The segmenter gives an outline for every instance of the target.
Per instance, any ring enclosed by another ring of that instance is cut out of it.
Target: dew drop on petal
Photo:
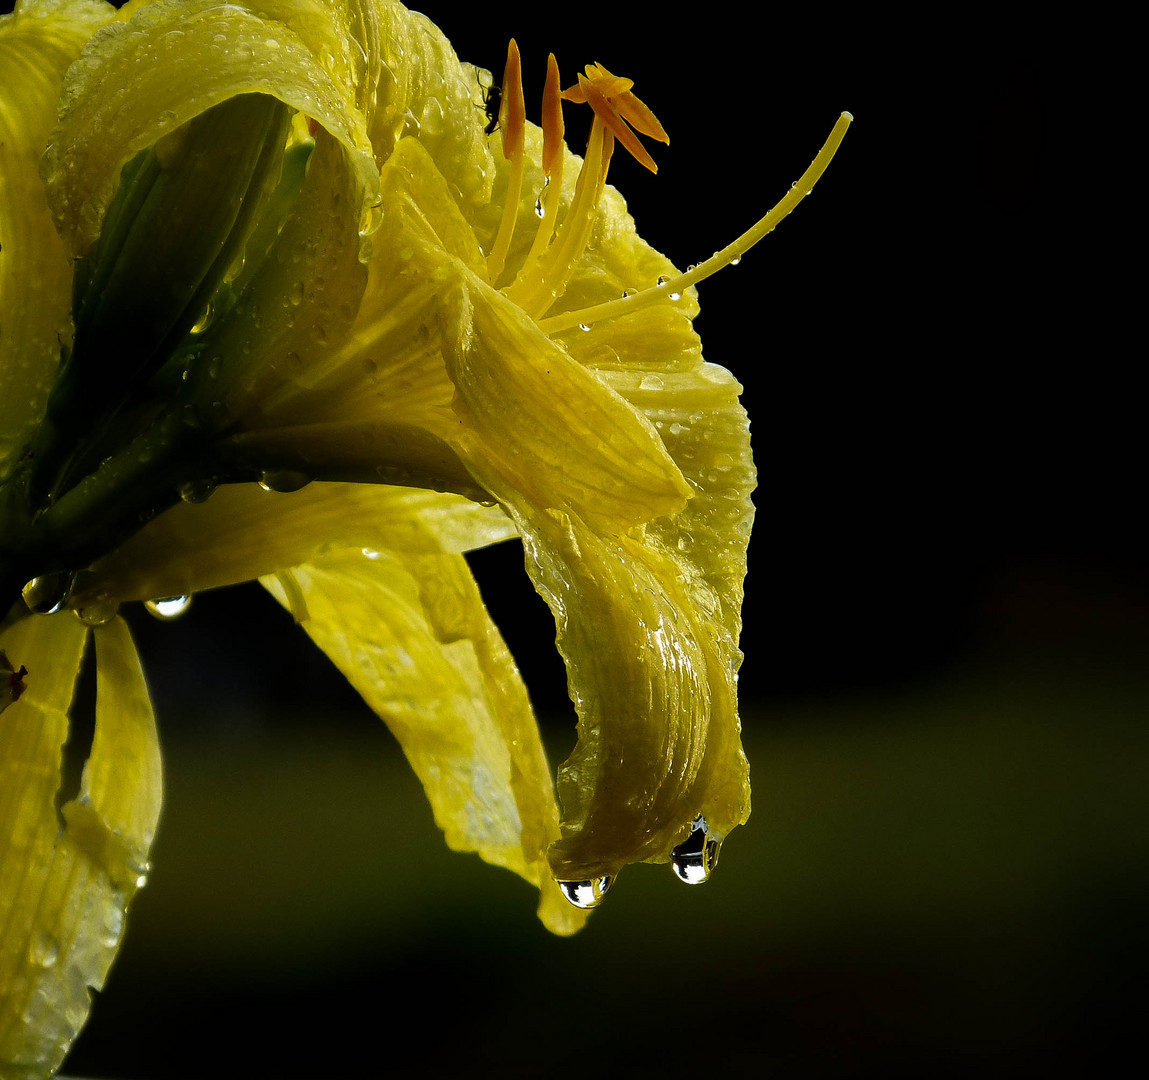
[[[694,820],[691,833],[687,839],[673,849],[670,859],[672,867],[677,877],[684,882],[691,885],[703,883],[708,880],[718,861],[720,842],[709,837],[707,825],[703,817],[699,816]]]
[[[204,502],[215,492],[217,485],[212,481],[206,478],[194,478],[180,485],[178,489],[178,493],[182,501],[191,504],[199,504]]]
[[[572,905],[581,909],[592,909],[598,907],[613,884],[615,878],[609,875],[594,880],[574,881],[561,881],[557,882],[565,897]]]
[[[92,596],[86,597],[83,602],[73,608],[73,613],[80,622],[91,627],[106,625],[118,614],[119,604],[102,592]]]
[[[29,947],[29,959],[36,967],[47,968],[51,967],[59,960],[60,950],[59,943],[56,938],[46,932],[40,931],[35,934]]]
[[[58,571],[53,573],[38,576],[30,580],[22,589],[22,596],[29,611],[35,614],[54,614],[62,608],[70,595],[75,579],[75,574],[70,571]]]
[[[213,301],[209,300],[203,311],[190,329],[189,333],[193,335],[199,335],[205,332],[211,325],[214,319],[215,311],[215,306]]]
[[[281,469],[279,470],[265,470],[260,475],[258,483],[263,490],[281,493],[291,493],[301,489],[311,482],[312,476],[297,470]]]
[[[589,332],[592,328],[591,324],[579,323],[579,329],[584,332]]]
[[[192,598],[189,594],[144,601],[144,607],[153,616],[162,621],[170,621],[183,615],[191,605]]]

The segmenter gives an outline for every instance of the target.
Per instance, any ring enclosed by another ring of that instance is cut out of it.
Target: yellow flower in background
[[[128,901],[145,878],[161,799],[159,751],[151,705],[120,605],[162,599],[177,613],[200,590],[261,579],[393,730],[424,786],[449,845],[513,870],[540,888],[540,917],[555,933],[573,933],[627,863],[671,861],[683,881],[706,880],[723,837],[749,815],[748,770],[740,745],[736,693],[740,612],[755,471],[736,379],[702,359],[692,284],[739,256],[806,195],[845,133],[846,118],[792,193],[747,235],[684,275],[642,241],[606,174],[616,142],[653,169],[641,139],[667,136],[627,80],[593,64],[564,94],[551,57],[539,128],[527,123],[513,42],[496,133],[487,134],[483,79],[425,18],[387,0],[160,0],[115,10],[95,0],[38,0],[0,23],[0,679],[0,1063],[21,1077],[47,1075],[61,1061],[116,953]],[[463,559],[467,550],[520,536],[530,577],[552,610],[579,720],[577,747],[553,784],[524,686]],[[68,709],[90,636],[98,670],[95,738],[79,792],[57,809]],[[561,97],[595,111],[584,159],[564,147]]]

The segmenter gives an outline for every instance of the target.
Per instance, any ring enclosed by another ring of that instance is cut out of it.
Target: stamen
[[[612,105],[610,100],[591,83],[579,75],[579,84],[596,115],[610,132],[615,136],[637,161],[653,173],[657,173],[657,165],[633,132]]]
[[[545,184],[541,197],[542,214],[532,246],[513,283],[505,292],[510,298],[528,295],[533,285],[539,285],[541,274],[539,263],[554,234],[561,193],[564,156],[564,125],[562,116],[559,71],[553,52],[548,58],[548,71],[543,96],[542,120],[543,132],[543,146],[542,161]]]
[[[649,108],[631,92],[633,81],[613,74],[600,64],[586,66],[586,76],[579,75],[578,84],[563,92],[563,99],[578,103],[589,103],[599,117],[631,153],[648,169],[657,173],[657,167],[627,125],[631,125],[641,133],[664,143],[669,143],[669,138],[665,130]]]
[[[712,275],[727,265],[737,262],[745,252],[775,228],[810,192],[833,158],[853,118],[849,112],[843,112],[825,143],[812,163],[775,207],[746,232],[708,259],[686,272],[632,295],[538,321],[539,328],[549,334],[559,333],[582,324],[587,325],[616,317],[652,303],[663,301]]]
[[[503,212],[495,242],[487,260],[488,279],[494,285],[502,271],[514,232],[522,186],[525,121],[525,102],[523,93],[520,52],[513,38],[508,45],[508,55],[504,74],[499,118],[504,156],[511,166]]]
[[[524,281],[521,288],[508,290],[505,295],[535,319],[541,317],[562,293],[576,262],[580,259],[590,237],[613,145],[613,138],[596,116],[592,126],[584,162],[576,184],[575,195],[554,241],[539,261],[539,275],[530,282]]]

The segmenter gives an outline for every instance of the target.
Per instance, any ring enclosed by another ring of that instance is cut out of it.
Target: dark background
[[[554,940],[533,921],[531,891],[509,875],[447,851],[393,741],[271,600],[253,587],[198,597],[185,620],[165,626],[135,617],[164,735],[169,790],[150,883],[136,901],[124,950],[65,1071],[89,1077],[531,1075],[557,1070],[639,1076],[700,1067],[720,1076],[1037,1075],[1068,1064],[1101,1069],[1141,1010],[1133,978],[1145,965],[1144,781],[1149,585],[1140,523],[1140,416],[1121,371],[1122,286],[1106,277],[1121,230],[1120,185],[1108,184],[1074,54],[1026,28],[957,14],[907,22],[829,12],[733,14],[733,6],[593,9],[506,2],[481,8],[427,5],[464,58],[500,70],[512,34],[525,58],[529,116],[535,117],[547,52],[555,50],[567,80],[592,59],[630,77],[672,135],[655,178],[617,157],[610,179],[625,193],[643,236],[684,266],[728,242],[775,202],[810,161],[843,108],[857,119],[816,193],[746,259],[700,287],[706,357],[731,368],[745,385],[760,474],[745,612],[744,731],[755,787],[755,816],[730,838],[714,881],[689,891],[658,866],[630,869],[582,935]],[[514,544],[475,557],[490,607],[520,661],[558,760],[573,743],[573,722],[545,608],[532,594]]]

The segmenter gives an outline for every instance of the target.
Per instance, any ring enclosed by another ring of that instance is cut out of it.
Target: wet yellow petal
[[[192,594],[202,590],[240,583],[318,558],[321,554],[347,548],[461,553],[515,536],[513,524],[498,508],[482,506],[458,496],[399,486],[315,483],[290,495],[264,490],[254,484],[224,486],[202,504],[178,504],[93,568],[95,573],[74,592],[70,602],[79,609],[108,600],[122,602]]]
[[[122,166],[138,152],[220,102],[242,93],[264,93],[277,98],[318,122],[341,144],[364,189],[372,191],[377,176],[363,114],[356,109],[357,86],[336,81],[311,49],[319,8],[303,24],[310,31],[306,39],[291,25],[236,4],[220,4],[213,0],[164,1],[140,8],[129,22],[116,22],[92,40],[67,83],[59,127],[43,166],[48,196],[62,234],[74,255],[86,253],[98,235],[103,214],[116,188]],[[285,16],[295,5],[267,5]],[[332,27],[315,45],[320,50],[336,29]]]
[[[549,874],[544,852],[558,833],[558,814],[544,752],[521,678],[499,634],[489,619],[463,558],[450,553],[370,552],[337,553],[263,581],[272,593],[303,620],[304,628],[390,727],[423,784],[439,825],[453,849],[478,853],[486,861],[510,869],[541,888],[539,916],[554,933],[572,933],[582,925],[586,915],[568,906]]]
[[[559,880],[589,880],[613,874],[632,861],[664,861],[700,813],[720,839],[749,813],[746,763],[739,744],[735,688],[739,655],[708,595],[702,604],[698,591],[709,588],[700,574],[685,577],[689,569],[649,527],[618,537],[604,537],[573,516],[512,507],[526,547],[528,571],[556,618],[559,648],[567,663],[569,684],[579,715],[579,740],[574,753],[559,771],[559,796],[563,811],[563,839],[551,849],[551,866]]]
[[[347,346],[328,363],[329,370],[307,395],[287,393],[265,405],[258,423],[384,419],[420,424],[455,449],[482,485],[493,471],[541,506],[571,508],[606,531],[617,531],[682,507],[690,492],[650,424],[539,330],[527,315],[481,279],[483,265],[473,234],[429,156],[414,139],[403,140],[384,167],[381,183],[388,209],[382,226],[373,238],[373,261],[363,311]],[[379,356],[379,362],[364,368],[363,359]]]
[[[379,104],[371,124],[371,137],[378,161],[385,162],[402,136],[415,136],[430,156],[439,174],[445,179],[461,210],[469,218],[490,201],[494,169],[484,130],[486,118],[477,68],[460,61],[447,38],[427,17],[388,0],[378,4],[383,62],[378,91]]]
[[[122,936],[125,909],[143,880],[160,806],[162,781],[154,719],[140,667],[126,625],[117,620],[95,632],[98,676],[95,736],[78,797],[56,810],[62,742],[67,738],[67,711],[88,630],[68,615],[29,617],[8,630],[0,644],[29,668],[28,692],[4,715],[0,731],[0,879],[5,883],[0,902],[0,1072],[15,1077],[47,1077],[57,1067],[86,1018],[92,989],[102,986]]]
[[[23,4],[15,15],[0,17],[0,211],[0,312],[4,312],[0,341],[0,476],[5,470],[5,459],[21,451],[42,413],[59,362],[61,341],[70,333],[71,263],[52,223],[39,174],[39,163],[56,123],[57,106],[65,71],[92,33],[116,14],[106,4],[78,2]]]

